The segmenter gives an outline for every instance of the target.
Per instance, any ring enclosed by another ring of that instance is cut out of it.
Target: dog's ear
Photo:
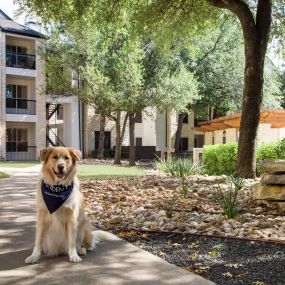
[[[39,155],[41,161],[45,161],[48,157],[51,152],[52,148],[44,148],[46,149],[41,149]]]
[[[72,157],[73,158],[78,161],[81,160],[82,155],[80,150],[72,148],[68,148],[68,150],[70,153],[70,154]]]

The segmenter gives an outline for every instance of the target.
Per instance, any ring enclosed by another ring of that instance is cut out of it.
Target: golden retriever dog
[[[72,148],[58,147],[51,147],[40,151],[40,158],[42,162],[42,167],[37,189],[36,201],[37,211],[36,237],[35,244],[32,254],[24,260],[27,263],[36,263],[39,259],[42,253],[51,256],[55,256],[63,254],[68,254],[70,262],[81,262],[79,255],[86,255],[87,250],[94,250],[96,243],[100,241],[100,231],[91,232],[91,228],[83,208],[83,198],[80,189],[79,181],[76,175],[76,163],[81,157],[81,151]]]

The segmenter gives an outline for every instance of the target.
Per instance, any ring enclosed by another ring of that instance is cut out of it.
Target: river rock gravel
[[[251,186],[257,181],[253,180],[246,180],[246,184],[238,196],[237,202],[243,207],[242,212],[233,219],[226,220],[223,214],[223,210],[217,202],[218,188],[225,192],[230,188],[225,181],[225,177],[203,176],[191,176],[186,182],[189,192],[188,196],[185,200],[181,194],[181,181],[178,179],[155,174],[140,177],[118,178],[99,180],[86,180],[81,183],[87,213],[96,227],[105,230],[144,230],[178,232],[185,233],[211,235],[225,237],[234,237],[285,242],[285,220],[284,213],[280,212],[279,208],[259,201],[254,201],[251,191]]]

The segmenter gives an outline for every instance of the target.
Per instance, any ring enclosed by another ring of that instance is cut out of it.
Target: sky
[[[17,5],[13,3],[15,1],[13,0],[0,0],[0,9],[4,11],[6,14],[17,22],[21,24],[24,24],[25,22],[25,18],[26,17],[22,16],[15,18],[15,12],[18,7]]]

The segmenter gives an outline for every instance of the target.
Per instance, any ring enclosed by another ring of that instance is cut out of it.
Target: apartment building
[[[178,124],[178,113],[174,111],[168,112],[160,112],[153,108],[150,107],[145,109],[137,119],[135,126],[135,137],[136,159],[152,159],[162,154],[160,153],[173,152],[174,150],[175,137]],[[100,117],[92,107],[88,107],[86,111],[84,138],[86,155],[90,156],[95,153],[99,143]],[[191,153],[194,146],[194,133],[193,129],[194,125],[194,112],[190,112],[185,118],[183,123],[180,144],[180,148],[181,152],[185,152]],[[111,150],[115,147],[116,136],[115,123],[107,118],[106,122],[105,133],[105,143],[104,141],[105,150]],[[122,154],[127,156],[129,144],[129,136],[128,123],[123,140],[123,147]]]
[[[43,35],[36,31],[15,22],[0,9],[0,112],[0,159],[5,160],[36,160],[39,149],[45,147],[46,143],[46,120],[45,97],[45,87],[44,64],[39,54],[39,50],[43,43],[42,41]]]
[[[99,116],[93,108],[82,103],[77,97],[70,94],[54,94],[50,91],[46,95],[45,84],[44,61],[41,59],[39,49],[44,46],[44,38],[42,34],[33,29],[26,27],[15,22],[0,9],[0,90],[0,160],[37,160],[39,149],[49,146],[61,146],[74,147],[80,149],[86,157],[93,156],[98,148],[99,134]],[[178,112],[167,112],[161,113],[152,108],[146,108],[138,119],[135,126],[136,159],[152,158],[166,151],[173,152],[178,116]],[[182,152],[191,152],[194,146],[194,117],[193,113],[189,113],[183,124],[180,147]],[[105,150],[114,150],[116,135],[114,121],[107,120],[105,136]],[[123,142],[123,154],[128,154],[129,136],[127,126]],[[78,84],[77,80],[71,76],[72,84]]]

